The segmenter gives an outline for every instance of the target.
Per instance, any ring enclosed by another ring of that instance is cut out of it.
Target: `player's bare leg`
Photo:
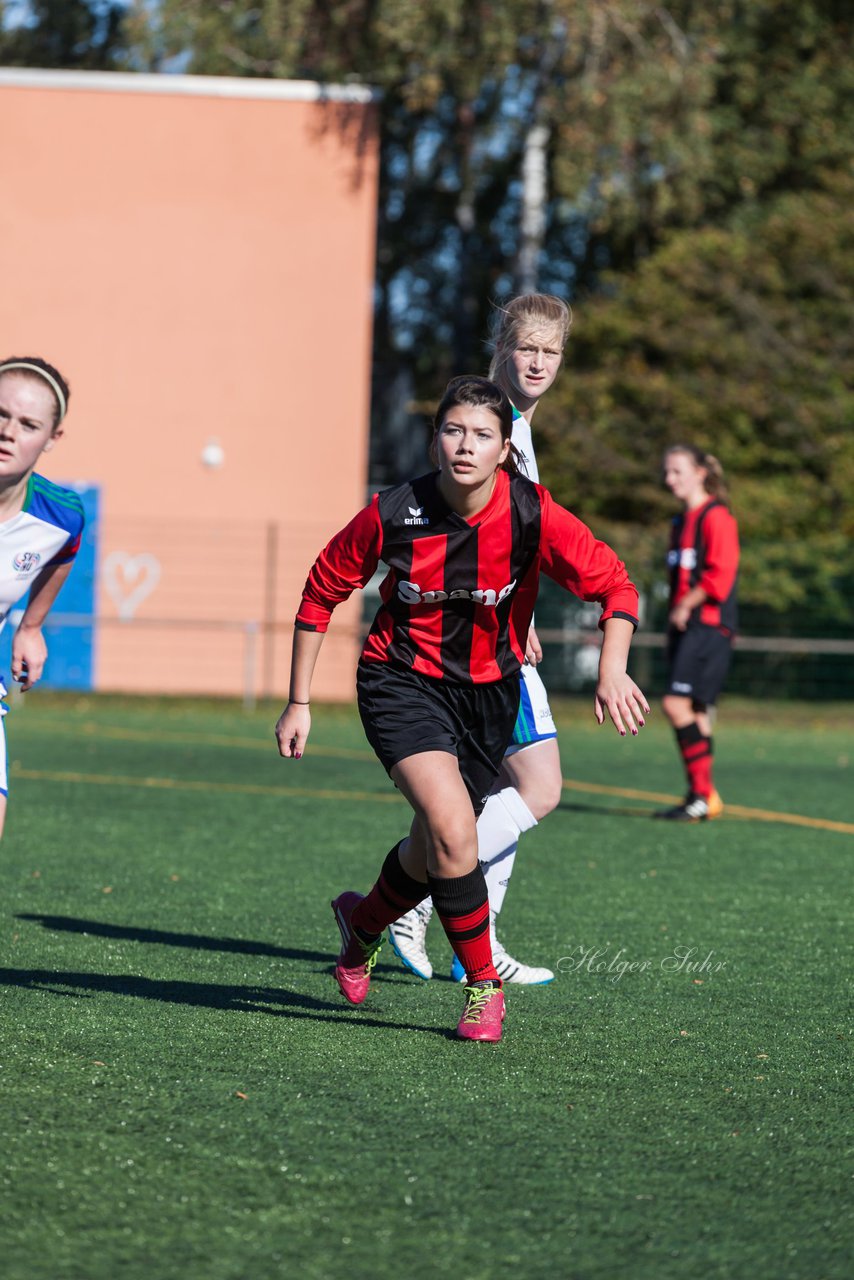
[[[496,783],[477,824],[478,847],[489,894],[493,956],[497,971],[505,982],[536,986],[551,981],[555,975],[550,969],[523,963],[509,954],[497,936],[495,922],[502,908],[508,883],[514,867],[519,837],[532,828],[558,805],[562,792],[562,774],[557,739],[549,738],[531,744],[505,757]],[[432,977],[433,969],[426,950],[426,933],[432,909],[431,901],[427,900],[394,924],[389,931],[391,942],[396,953],[410,971],[425,979]],[[451,975],[461,982],[465,976],[462,965],[455,961]]]

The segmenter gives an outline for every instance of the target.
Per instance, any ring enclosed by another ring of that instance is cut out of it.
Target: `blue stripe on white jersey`
[[[71,490],[55,484],[35,472],[30,478],[24,512],[59,530],[64,530],[68,536],[65,543],[52,558],[52,563],[67,563],[73,560],[78,548],[84,523],[83,507],[80,498]]]

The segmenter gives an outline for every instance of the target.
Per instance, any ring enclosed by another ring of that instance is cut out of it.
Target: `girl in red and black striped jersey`
[[[736,591],[739,557],[738,526],[728,506],[722,468],[716,458],[692,446],[676,445],[666,451],[663,464],[664,484],[684,505],[684,512],[673,520],[669,557],[670,589],[668,644],[668,689],[661,705],[674,730],[688,781],[685,802],[655,815],[666,819],[694,822],[718,817],[724,807],[712,779],[713,748],[711,710],[722,688],[729,667],[737,618]]]
[[[603,641],[594,707],[599,724],[607,714],[621,735],[637,733],[649,704],[625,670],[637,609],[637,593],[621,561],[574,516],[554,502],[548,492],[519,473],[511,450],[512,408],[503,390],[484,378],[462,377],[451,381],[435,416],[433,447],[434,472],[381,493],[328,544],[311,569],[296,620],[289,701],[275,728],[280,751],[286,758],[301,758],[310,729],[310,681],[332,610],[372,576],[380,560],[388,566],[379,609],[363,648],[357,680],[359,708],[369,742],[415,813],[409,835],[391,850],[369,895],[344,892],[332,904],[343,942],[334,973],[344,996],[355,1005],[364,1001],[384,929],[428,895],[466,972],[465,1006],[457,1034],[466,1039],[499,1040],[505,1001],[491,953],[487,888],[478,858],[476,823],[509,742],[519,704],[519,675],[541,572],[585,599],[602,601]]]

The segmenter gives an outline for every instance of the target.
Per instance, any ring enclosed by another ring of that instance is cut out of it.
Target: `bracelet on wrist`
[[[310,705],[310,701],[301,702],[303,701],[295,700],[289,697],[289,705],[303,705],[307,706]]]

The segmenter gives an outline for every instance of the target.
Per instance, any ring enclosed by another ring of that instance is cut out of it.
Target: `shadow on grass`
[[[324,952],[282,947],[267,943],[249,940],[213,937],[115,924],[72,917],[30,913],[17,913],[15,919],[37,923],[52,931],[77,933],[83,935],[182,947],[199,950],[216,951],[264,956],[289,960],[329,962],[331,949]],[[410,984],[411,979],[405,975],[398,964],[381,964],[376,965],[375,974],[383,976],[383,982]]]
[[[384,1020],[343,1009],[340,1003],[335,1003],[280,988],[244,987],[151,979],[134,975],[117,975],[49,970],[23,970],[0,967],[0,985],[76,998],[89,998],[103,993],[225,1011],[257,1013],[377,1028],[418,1031],[454,1039],[452,1031],[445,1028]]]
[[[606,806],[562,801],[558,805],[559,811],[593,815],[600,817],[611,817],[615,816],[637,818],[648,820],[655,817],[656,810],[651,808],[632,808],[621,806]]]
[[[44,928],[55,931],[204,950],[274,957],[283,959],[323,961],[329,959],[329,951],[323,952],[281,947],[263,942],[225,937],[221,938],[138,927],[64,916],[26,913],[19,913],[14,918],[41,924]]]

